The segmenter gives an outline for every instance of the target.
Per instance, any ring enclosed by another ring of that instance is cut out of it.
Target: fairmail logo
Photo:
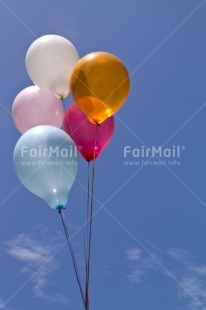
[[[28,148],[28,146],[22,146],[21,149],[21,157],[24,158],[24,157],[29,155],[31,159],[32,158],[40,157],[43,158],[50,158],[55,157],[57,158],[61,157],[62,158],[77,157],[77,148],[72,146],[69,148],[50,147],[46,147],[40,146],[37,148]]]
[[[185,146],[179,146],[181,145],[176,146],[173,146],[169,148],[167,146],[167,148],[160,146],[151,146],[150,148],[143,146],[142,146],[139,148],[132,148],[132,147],[127,145],[127,146],[124,147],[124,158],[130,157],[137,158],[143,158],[141,159],[148,158],[158,158],[162,159],[175,158],[181,158],[182,154],[185,149]]]

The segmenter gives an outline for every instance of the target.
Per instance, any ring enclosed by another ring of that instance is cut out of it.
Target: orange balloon
[[[91,122],[95,124],[99,124],[105,121],[109,117],[116,113],[122,106],[125,102],[129,93],[130,83],[128,72],[126,68],[119,58],[107,52],[94,52],[85,56],[77,62],[72,72],[70,80],[70,87],[71,95],[77,105],[86,115]]]

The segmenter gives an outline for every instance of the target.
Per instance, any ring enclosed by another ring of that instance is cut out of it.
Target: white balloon
[[[79,56],[77,51],[73,44],[70,41],[63,37],[58,35],[46,35],[39,38],[32,43],[27,52],[26,57],[26,67],[28,74],[33,82],[39,87],[50,91],[58,98],[64,98],[68,95],[69,91],[69,81],[72,69],[79,59]]]

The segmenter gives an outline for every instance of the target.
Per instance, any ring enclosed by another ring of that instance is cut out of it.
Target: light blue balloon
[[[22,184],[33,193],[45,200],[51,208],[58,210],[64,208],[67,203],[68,195],[76,176],[78,168],[78,159],[77,150],[73,141],[65,132],[58,128],[51,126],[37,126],[24,133],[18,141],[15,147],[13,159],[16,172],[17,175]]]

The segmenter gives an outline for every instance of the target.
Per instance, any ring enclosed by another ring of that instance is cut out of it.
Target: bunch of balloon
[[[79,58],[78,53],[72,43],[63,37],[56,35],[45,35],[34,41],[29,48],[26,57],[26,66],[28,74],[35,85],[26,88],[17,95],[14,101],[12,109],[12,114],[14,122],[18,130],[23,134],[18,141],[14,150],[13,160],[17,176],[22,184],[31,192],[45,200],[51,208],[57,210],[61,217],[78,283],[83,301],[85,304],[83,290],[78,270],[76,261],[69,237],[68,227],[62,210],[66,207],[69,192],[75,180],[78,168],[78,158],[75,144],[69,135],[60,129],[63,123],[64,109],[62,99],[68,95],[69,91],[69,78],[72,70]]]
[[[123,105],[128,97],[130,86],[130,81],[128,72],[125,66],[119,58],[107,52],[93,52],[80,59],[74,67],[70,79],[70,91],[74,102],[67,110],[64,117],[64,130],[72,137],[78,148],[83,158],[88,161],[88,175],[90,175],[89,171],[90,163],[93,160],[92,171],[92,182],[88,176],[87,219],[87,238],[85,254],[86,258],[86,274],[85,297],[85,309],[89,310],[89,295],[90,273],[91,249],[94,190],[95,168],[95,160],[107,146],[111,140],[114,130],[114,120],[113,116]]]
[[[96,160],[111,141],[114,131],[114,115],[122,106],[125,102],[129,93],[130,84],[128,72],[122,61],[112,54],[104,52],[96,52],[88,54],[79,60],[77,50],[69,40],[57,35],[45,35],[34,41],[28,49],[26,57],[26,66],[28,74],[35,85],[26,88],[17,95],[14,101],[12,111],[14,123],[22,135],[15,146],[13,159],[17,176],[22,184],[30,191],[44,200],[53,209],[57,210],[60,215],[70,252],[76,277],[85,309],[89,310],[89,296],[92,226],[95,180],[95,164]],[[77,150],[88,163],[87,206],[86,210],[87,218],[87,237],[85,245],[85,258],[86,272],[85,289],[83,289],[75,255],[70,241],[68,228],[63,211],[67,204],[68,194],[76,178],[78,167],[78,159]],[[70,93],[74,101],[64,114],[63,99]],[[64,131],[60,129],[63,123]]]

